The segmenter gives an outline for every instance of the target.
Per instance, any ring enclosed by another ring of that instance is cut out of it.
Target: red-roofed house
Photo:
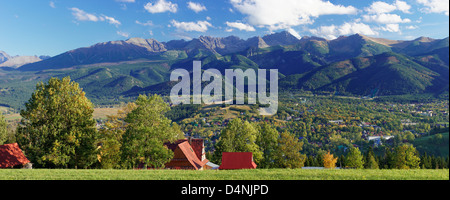
[[[246,169],[256,169],[257,165],[253,162],[253,157],[252,152],[223,152],[222,155],[222,163],[219,168],[221,170]]]
[[[25,157],[25,156],[22,151],[19,147],[17,143],[13,143],[15,144],[10,144],[0,145],[0,168],[6,168],[23,167],[29,163],[31,162]]]
[[[184,139],[170,144],[165,144],[168,148],[174,151],[174,157],[169,163],[165,164],[166,168],[171,169],[185,169],[200,170],[204,170],[205,165],[210,161],[206,159],[204,147],[203,139]]]

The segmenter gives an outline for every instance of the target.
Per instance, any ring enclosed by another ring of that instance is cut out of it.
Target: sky
[[[449,0],[379,0],[373,1],[355,0],[197,0],[9,0],[0,0],[0,50],[12,55],[44,55],[55,56],[73,49],[90,46],[100,42],[123,40],[135,37],[155,39],[162,42],[181,39],[188,40],[202,36],[224,37],[234,35],[244,39],[284,31],[288,31],[299,38],[306,36],[316,36],[333,39],[343,35],[361,34],[373,37],[401,40],[410,40],[423,36],[441,39],[449,36]]]

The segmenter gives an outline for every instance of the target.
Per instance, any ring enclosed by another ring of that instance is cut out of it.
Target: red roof
[[[183,143],[184,142],[189,141],[186,139],[181,139],[179,140],[178,140],[173,143],[169,143],[169,142],[164,144],[164,146],[167,146],[167,148],[173,150],[171,151],[175,151],[179,144]]]
[[[204,166],[209,161],[205,159],[203,162],[199,159],[198,158],[190,144],[188,142],[184,142],[178,145],[178,146],[182,151],[186,157],[189,162],[197,169],[198,169]]]
[[[254,169],[258,166],[253,162],[253,157],[252,152],[223,152],[222,155],[222,163],[219,168],[220,169]]]
[[[204,146],[203,139],[191,139],[190,142],[190,144],[194,151],[197,156],[198,159],[201,160],[202,160]]]
[[[30,162],[25,156],[22,151],[19,147],[17,143],[13,143],[15,144],[10,144],[0,145],[0,168],[11,168],[15,166],[22,165],[24,165]]]
[[[198,170],[205,166],[209,161],[203,157],[204,153],[203,152],[204,147],[203,144],[203,139],[183,139],[177,141],[173,143],[166,143],[165,145],[175,153],[174,158],[170,162],[165,165],[167,168],[174,169],[193,169]]]
[[[171,151],[175,151],[179,144],[186,142],[189,142],[190,145],[194,151],[194,152],[199,160],[202,160],[203,155],[205,154],[203,150],[204,148],[204,140],[202,139],[196,139],[190,138],[192,139],[181,139],[172,143],[165,143],[164,145],[168,147],[166,148],[173,150]]]

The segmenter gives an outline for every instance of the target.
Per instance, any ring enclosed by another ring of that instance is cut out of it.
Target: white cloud
[[[94,22],[105,21],[109,23],[110,24],[115,25],[117,26],[121,24],[120,21],[116,20],[115,18],[104,15],[100,15],[98,16],[94,14],[88,13],[80,9],[74,7],[69,9],[72,10],[72,14],[78,22],[79,21],[90,21]]]
[[[209,22],[205,21],[189,22],[179,22],[175,20],[173,20],[172,19],[171,24],[178,29],[185,31],[191,32],[193,31],[202,32],[206,32],[208,29],[208,27],[212,27],[212,26]]]
[[[161,0],[159,0],[155,3],[147,3],[144,7],[147,11],[154,14],[154,13],[158,13],[169,12],[176,13],[178,8],[178,5],[173,3],[169,1]]]
[[[95,22],[100,21],[100,18],[93,14],[88,13],[80,9],[74,7],[69,9],[72,10],[72,15],[77,19],[75,20],[82,21],[91,21]]]
[[[402,19],[401,16],[400,16],[396,14],[392,14],[380,13],[382,14],[372,15],[364,15],[362,16],[364,21],[367,22],[373,22],[381,24],[385,24],[402,23],[409,23],[412,21],[409,19]]]
[[[449,0],[417,0],[418,3],[423,5],[426,7],[420,10],[424,11],[422,12],[429,13],[443,13],[448,16],[449,16]]]
[[[352,6],[345,6],[332,4],[328,1],[318,0],[284,0],[281,2],[278,0],[230,0],[231,3],[236,10],[247,16],[249,24],[258,27],[266,27],[270,30],[288,29],[288,28],[304,24],[309,24],[313,23],[313,19],[323,15],[340,14],[338,15],[347,14],[357,14],[357,9]]]
[[[377,1],[378,2],[373,2],[371,6],[370,7],[365,9],[368,13],[373,14],[388,13],[392,12],[398,8],[394,5],[389,4],[385,2]]]
[[[411,6],[404,1],[397,0],[391,4],[385,2],[379,1],[373,2],[370,7],[364,9],[370,14],[368,15],[363,15],[361,19],[365,22],[369,22],[381,24],[386,24],[378,29],[379,30],[390,32],[396,32],[400,33],[400,28],[399,23],[409,23],[412,21],[407,18],[403,19],[400,15],[396,14],[391,14],[391,12],[397,11],[401,11],[401,12],[410,14]]]
[[[148,20],[150,21],[145,22],[141,22],[137,20],[136,19],[135,23],[143,26],[153,26],[154,25],[152,21]]]
[[[410,5],[403,1],[398,0],[395,3],[396,8],[397,6],[397,10],[399,10],[404,13],[411,13],[410,11],[411,7]]]
[[[412,25],[410,26],[406,26],[405,28],[409,30],[414,30],[420,28],[418,26]]]
[[[130,34],[125,32],[119,31],[116,32],[116,33],[121,36],[127,38],[129,38]]]
[[[364,9],[370,14],[376,14],[389,13],[398,10],[403,12],[404,13],[410,13],[411,6],[405,2],[404,1],[396,0],[393,4],[389,4],[385,2],[379,1],[373,2],[370,7]]]
[[[105,20],[109,23],[113,25],[116,25],[117,26],[122,24],[117,20],[112,17],[110,17],[103,15],[105,16],[102,16],[104,19]]]
[[[379,35],[379,33],[375,31],[368,25],[363,23],[352,22],[348,23],[348,22],[340,26],[333,25],[329,26],[321,26],[316,29],[310,29],[309,32],[310,32],[314,35],[327,38],[328,39],[335,39],[340,36],[345,35],[349,35],[358,33],[361,34],[370,36],[374,36]]]
[[[244,31],[251,32],[256,31],[254,27],[250,25],[238,22],[228,22],[227,20],[226,25],[229,27],[238,29],[242,31]],[[228,28],[227,30],[229,30]]]
[[[188,8],[194,11],[194,12],[199,13],[199,12],[207,10],[205,6],[200,4],[201,3],[197,3],[189,1],[187,4],[188,4]]]
[[[50,0],[49,5],[51,8],[56,8],[55,3],[52,1],[51,2]]]
[[[387,24],[386,26],[381,28],[381,30],[389,32],[400,32],[400,29],[399,24]]]

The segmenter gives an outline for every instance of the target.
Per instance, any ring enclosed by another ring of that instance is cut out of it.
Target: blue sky
[[[11,55],[47,55],[54,56],[69,50],[92,45],[96,43],[117,40],[125,40],[132,37],[153,38],[159,41],[167,41],[175,39],[183,39],[187,40],[204,35],[219,37],[234,35],[244,39],[286,30],[299,37],[312,35],[332,39],[342,35],[348,35],[359,33],[369,36],[400,40],[410,40],[422,36],[437,38],[449,37],[449,0],[378,0],[372,1],[350,0],[189,0],[48,0],[0,0],[0,49]]]

